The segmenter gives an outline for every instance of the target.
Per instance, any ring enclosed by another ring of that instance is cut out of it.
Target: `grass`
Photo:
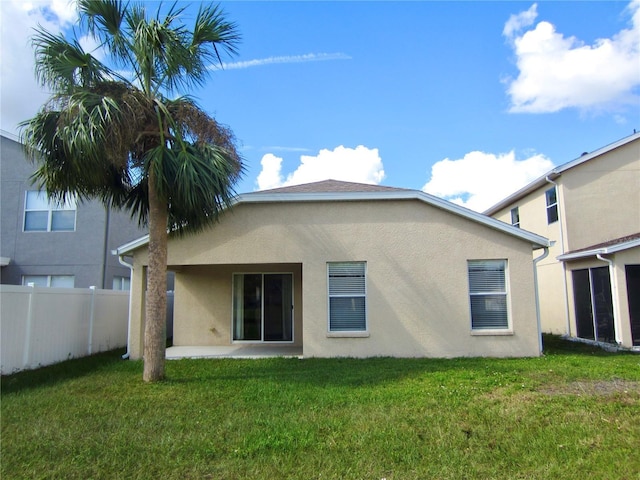
[[[640,479],[640,355],[606,353],[596,348],[546,337],[544,357],[524,359],[334,359],[184,360],[167,362],[167,381],[152,386],[141,383],[142,363],[120,360],[118,351],[1,378],[1,478],[6,479],[117,479],[431,479]]]

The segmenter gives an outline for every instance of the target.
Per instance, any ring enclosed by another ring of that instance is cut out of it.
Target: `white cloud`
[[[241,69],[274,64],[284,64],[335,60],[351,60],[350,56],[343,53],[310,53],[308,54],[270,57],[245,61],[223,63],[222,69]],[[214,69],[220,69],[219,65],[214,64],[209,68]]]
[[[532,29],[522,31],[533,24],[537,15],[535,3],[528,11],[513,16],[506,22],[503,33],[511,43],[515,53],[519,73],[517,78],[508,80],[507,91],[511,101],[510,112],[546,113],[574,107],[583,110],[598,110],[615,109],[631,104],[638,104],[639,98],[636,92],[640,84],[640,71],[638,60],[640,56],[640,0],[632,0],[627,9],[631,16],[631,25],[609,38],[598,39],[590,46],[575,37],[566,37],[549,22],[541,21]]]
[[[445,159],[432,165],[431,178],[422,190],[426,192],[446,199],[476,211],[483,211],[553,168],[553,163],[543,155],[535,155],[523,160],[516,160],[514,151],[498,155],[477,151],[468,153],[461,159],[453,160]]]
[[[537,17],[537,4],[533,4],[527,11],[517,14],[511,15],[509,19],[504,26],[503,33],[506,37],[511,38],[514,33],[532,25]]]
[[[43,103],[48,99],[48,95],[36,81],[34,71],[34,54],[30,40],[34,32],[33,28],[40,25],[52,33],[57,33],[72,24],[76,18],[76,4],[67,0],[55,0],[26,2],[19,0],[0,0],[2,23],[0,42],[0,109],[1,113],[0,128],[10,133],[17,134],[17,124],[35,115]]]
[[[263,190],[275,188],[281,186],[283,182],[281,174],[281,166],[283,159],[270,153],[263,156],[261,163],[262,169],[257,178],[258,189]]]
[[[282,171],[282,163],[283,159],[270,153],[263,156],[261,161],[262,169],[257,178],[257,185],[259,190],[301,184],[330,179],[372,184],[378,184],[384,179],[384,171],[382,162],[377,149],[371,149],[361,145],[353,149],[338,145],[334,150],[322,149],[317,156],[302,155],[298,167],[284,178]]]

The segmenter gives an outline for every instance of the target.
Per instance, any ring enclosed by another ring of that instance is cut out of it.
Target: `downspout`
[[[106,210],[105,223],[103,245],[103,251],[102,276],[101,280],[102,284],[102,289],[106,289],[106,284],[108,261],[108,256],[109,252],[108,248],[110,227],[110,209],[107,205],[105,208]]]
[[[118,255],[118,260],[120,264],[130,269],[130,279],[129,298],[128,315],[127,338],[127,347],[126,354],[122,355],[122,359],[128,359],[130,355],[130,348],[131,326],[132,300],[132,289],[133,269],[134,269],[133,265],[126,262],[121,255]],[[117,250],[112,253],[116,254]]]
[[[539,353],[542,354],[543,350],[542,335],[541,320],[540,311],[539,290],[538,283],[537,266],[538,262],[546,258],[549,254],[549,247],[543,247],[544,251],[543,254],[533,260],[534,286],[535,297],[536,315],[538,334]]]
[[[545,181],[555,186],[557,198],[558,218],[559,227],[560,255],[565,254],[565,248],[563,224],[564,215],[560,208],[559,197],[560,199],[558,184],[546,176]],[[567,284],[567,279],[566,264],[563,260],[562,264],[563,282],[562,281],[563,288],[565,312],[565,326],[568,337],[571,337],[571,328],[569,314],[568,289]]]
[[[621,329],[619,323],[620,319],[618,310],[617,289],[617,283],[615,273],[613,260],[604,257],[600,254],[596,254],[597,259],[604,262],[608,263],[609,267],[610,280],[612,293],[612,298],[614,321],[614,330],[615,340],[618,345],[622,345],[622,341],[620,337],[620,331]]]

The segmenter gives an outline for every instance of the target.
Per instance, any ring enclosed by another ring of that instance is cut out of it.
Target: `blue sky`
[[[237,57],[227,59],[224,70],[215,70],[204,88],[192,92],[202,107],[235,132],[246,160],[247,174],[236,190],[240,192],[331,178],[421,189],[481,211],[551,168],[640,130],[640,0],[628,1],[459,2],[222,2],[222,7],[244,36]],[[65,0],[20,3],[2,0],[2,130],[12,132],[16,121],[32,116],[45,97],[28,83],[33,67],[25,30],[38,18],[51,30],[68,31],[75,17]],[[146,2],[152,11],[157,3]]]

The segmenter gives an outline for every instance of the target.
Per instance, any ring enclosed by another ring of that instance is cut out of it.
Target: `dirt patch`
[[[606,381],[577,381],[564,384],[550,385],[545,386],[537,391],[549,395],[599,395],[630,394],[640,394],[640,382],[613,379]]]

